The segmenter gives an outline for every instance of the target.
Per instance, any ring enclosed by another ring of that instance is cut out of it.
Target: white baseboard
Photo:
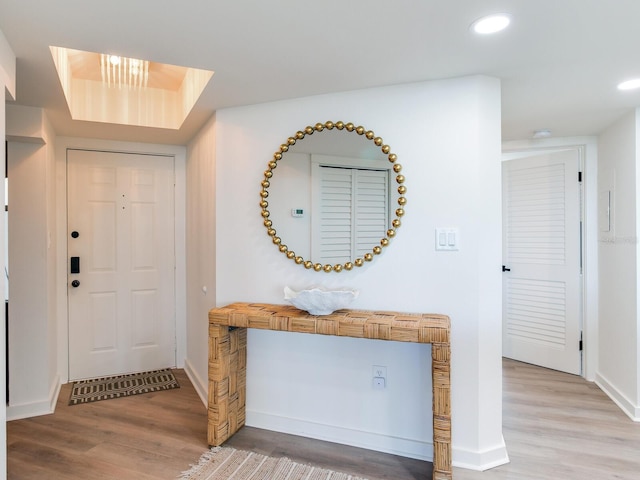
[[[208,381],[203,381],[198,375],[192,365],[188,358],[184,358],[184,369],[186,374],[190,380],[194,387],[198,395],[205,406],[208,407]]]
[[[6,417],[7,421],[17,420],[27,418],[50,414],[54,412],[60,391],[61,385],[60,376],[56,376],[49,393],[48,399],[38,402],[34,402],[14,405],[10,404],[6,409]]]
[[[426,441],[396,437],[330,425],[316,423],[303,420],[252,411],[246,411],[246,425],[258,428],[307,437],[411,458],[427,461],[433,461],[433,445],[431,441]],[[493,448],[480,452],[464,451],[453,446],[453,466],[482,471],[510,462],[503,439],[501,444]]]
[[[246,425],[258,428],[348,445],[432,462],[433,454],[433,443],[383,435],[371,432],[350,429],[342,427],[311,422],[303,420],[246,410]]]
[[[471,470],[482,471],[488,470],[510,462],[504,438],[503,437],[501,443],[491,448],[478,452],[455,447],[455,444],[452,450],[453,462],[454,466]]]
[[[640,422],[640,405],[634,405],[632,401],[628,399],[628,397],[610,382],[601,374],[597,371],[595,382],[604,393],[628,416],[635,422]]]

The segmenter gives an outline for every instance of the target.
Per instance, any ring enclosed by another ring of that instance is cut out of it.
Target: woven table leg
[[[433,473],[433,480],[447,480],[452,479],[451,423],[451,400],[450,377],[450,344],[433,343],[432,348],[432,370],[433,392],[433,428],[434,440]]]
[[[209,328],[208,407],[208,441],[209,445],[219,446],[229,438],[245,424],[246,390],[246,355],[247,335],[246,328],[239,328],[210,324]]]

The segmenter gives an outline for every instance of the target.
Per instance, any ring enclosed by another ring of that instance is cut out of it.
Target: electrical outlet
[[[380,377],[386,379],[387,375],[387,367],[385,366],[373,365],[372,370],[372,376],[375,377]]]
[[[379,390],[385,389],[386,387],[386,383],[385,378],[381,377],[374,377],[373,380],[373,388]]]
[[[374,389],[382,390],[386,388],[387,376],[387,366],[373,365],[372,368],[372,374],[373,378],[372,385]]]

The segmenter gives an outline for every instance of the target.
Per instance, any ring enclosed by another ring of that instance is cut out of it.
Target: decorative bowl
[[[298,291],[297,292],[286,286],[284,288],[284,299],[299,309],[306,311],[312,315],[328,315],[339,309],[346,308],[358,295],[360,291],[354,290],[328,290],[317,287]]]

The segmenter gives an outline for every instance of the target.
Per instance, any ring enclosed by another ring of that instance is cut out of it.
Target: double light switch
[[[459,235],[459,230],[456,228],[436,228],[435,243],[435,249],[439,251],[458,251]]]

